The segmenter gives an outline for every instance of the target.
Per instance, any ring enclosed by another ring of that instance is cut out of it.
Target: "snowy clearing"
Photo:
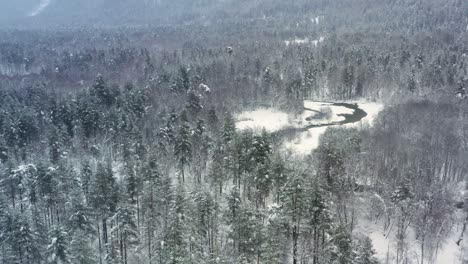
[[[306,38],[300,39],[301,38],[296,38],[293,40],[286,40],[283,42],[287,45],[285,46],[294,45],[301,45],[311,43],[315,46],[316,46],[320,43],[324,42],[325,38],[322,36],[317,39],[313,40],[308,39],[310,38]]]
[[[274,132],[286,127],[290,126],[289,116],[286,112],[279,111],[272,109],[262,108],[257,110],[249,111],[245,111],[240,114],[236,116],[236,128],[240,130],[249,129],[256,130],[260,130],[264,129],[269,132]]]
[[[297,133],[295,138],[285,141],[283,145],[286,148],[299,155],[306,155],[318,147],[320,137],[326,130],[329,126],[336,125],[340,122],[344,122],[346,119],[343,115],[352,115],[355,110],[342,105],[338,105],[328,102],[321,102],[309,100],[304,100],[304,110],[299,116],[293,116],[281,111],[270,108],[262,108],[251,111],[245,111],[236,116],[236,128],[240,130],[249,129],[256,131],[260,131],[264,129],[269,132],[275,132],[287,128],[297,128],[299,129],[314,126],[302,132]],[[370,103],[365,102],[356,104],[368,115],[358,122],[345,124],[344,126],[354,127],[364,123],[371,124],[378,114],[383,109],[383,105],[378,103]]]

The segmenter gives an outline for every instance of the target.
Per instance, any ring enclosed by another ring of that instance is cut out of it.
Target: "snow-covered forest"
[[[153,0],[20,0],[0,2],[0,264],[409,264],[468,264],[468,98],[468,0]]]

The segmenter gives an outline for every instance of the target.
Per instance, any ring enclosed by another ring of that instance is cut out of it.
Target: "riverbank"
[[[260,131],[264,129],[283,141],[283,147],[299,155],[306,155],[318,147],[320,137],[326,130],[329,126],[344,126],[351,127],[357,124],[372,123],[374,119],[383,108],[383,104],[366,102],[329,102],[306,100],[304,102],[304,109],[301,114],[294,116],[276,109],[262,107],[258,109],[250,111],[244,111],[236,115],[236,128],[240,130],[250,129],[254,131]]]

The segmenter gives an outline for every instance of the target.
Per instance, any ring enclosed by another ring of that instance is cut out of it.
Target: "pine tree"
[[[272,88],[273,78],[271,70],[269,67],[266,67],[266,68],[263,75],[262,82],[262,87],[263,95],[269,95]]]
[[[233,118],[231,114],[229,113],[227,113],[225,117],[225,120],[222,132],[222,135],[221,135],[225,144],[229,143],[230,141],[234,139],[235,131],[235,123]]]
[[[252,148],[250,152],[251,158],[249,158],[249,161],[254,161],[256,165],[256,170],[254,176],[254,182],[256,190],[257,195],[257,199],[256,203],[265,206],[264,201],[265,197],[269,194],[271,188],[272,180],[270,173],[270,162],[271,146],[269,141],[268,136],[264,129],[261,136],[254,136],[252,144]]]
[[[60,129],[56,127],[52,127],[51,130],[51,134],[49,137],[49,154],[50,162],[53,164],[57,164],[64,156],[64,141],[65,137],[63,131]]]
[[[6,235],[7,242],[14,253],[13,259],[13,263],[27,263],[29,264],[40,263],[42,257],[40,253],[41,251],[37,232],[33,230],[31,226],[27,220],[24,215],[9,215],[7,221],[7,226],[10,227]]]
[[[202,97],[198,92],[193,89],[190,89],[187,93],[187,109],[190,115],[194,117],[196,117],[203,108],[203,106],[201,102],[202,98]]]
[[[283,205],[282,215],[284,215],[288,228],[290,228],[290,233],[292,240],[292,252],[293,264],[299,263],[299,242],[301,226],[303,225],[305,209],[306,209],[305,184],[302,174],[295,171],[291,173],[291,177],[287,183],[283,188],[280,200]]]
[[[191,243],[192,253],[198,261],[196,262],[205,262],[214,261],[215,246],[215,242],[217,230],[218,204],[209,191],[205,190],[197,190],[192,193],[194,203],[194,207],[192,209],[192,226],[193,232]]]
[[[70,263],[68,239],[68,235],[62,227],[54,227],[51,231],[49,236],[50,238],[50,242],[47,248],[47,263],[56,264],[63,264]]]
[[[86,199],[87,203],[89,203],[89,198],[91,187],[91,181],[93,177],[93,173],[90,164],[88,160],[84,160],[81,165],[80,178],[81,186],[84,196]]]
[[[171,85],[171,90],[174,94],[178,95],[189,90],[191,85],[190,80],[189,70],[188,68],[184,66],[180,66],[178,75]]]
[[[99,218],[102,223],[102,239],[104,246],[109,242],[108,235],[107,220],[114,213],[117,206],[118,198],[118,187],[114,178],[110,162],[105,166],[99,162],[93,183],[93,188],[91,192],[91,204],[98,214]],[[100,242],[100,253],[102,249]],[[98,234],[100,231],[98,228]]]
[[[354,255],[351,236],[344,226],[339,225],[335,230],[331,239],[332,247],[330,257],[330,264],[349,264],[353,263]]]
[[[91,95],[96,97],[100,103],[109,106],[113,104],[115,99],[115,94],[112,93],[114,92],[110,90],[106,84],[102,75],[98,74],[95,80],[95,82],[93,86],[91,91]]]
[[[228,207],[227,207],[224,215],[226,223],[230,228],[228,236],[232,243],[235,250],[235,255],[236,263],[239,263],[243,261],[246,263],[250,263],[261,256],[262,246],[264,239],[262,232],[261,221],[262,217],[250,208],[242,204],[239,190],[235,186],[228,196]]]
[[[106,253],[105,258],[106,264],[124,264],[124,263],[121,257],[121,253],[119,249],[118,238],[118,234],[114,232],[111,232],[111,235],[109,239],[109,243],[106,244],[106,249],[107,255]]]
[[[182,178],[182,182],[185,182],[185,168],[190,162],[191,157],[192,145],[190,139],[190,127],[189,127],[185,111],[181,115],[179,128],[175,146],[174,153],[177,159],[178,163],[178,167]]]
[[[188,230],[186,228],[186,217],[187,219],[186,210],[186,201],[185,192],[182,188],[182,186],[180,186],[177,191],[174,205],[170,212],[169,221],[167,228],[167,232],[165,236],[165,243],[164,255],[167,255],[167,260],[162,263],[176,264],[180,264],[189,263],[188,242],[186,236],[188,234]]]
[[[191,157],[192,155],[192,162],[193,166],[191,168],[192,173],[198,184],[201,184],[202,178],[203,173],[206,169],[207,164],[209,160],[209,152],[211,145],[211,138],[207,136],[205,124],[203,120],[198,120],[195,128],[192,134],[191,138],[192,152]]]
[[[219,123],[219,119],[216,112],[216,109],[213,105],[208,112],[208,124],[210,129],[213,134],[217,134],[216,133],[218,129]]]
[[[354,258],[353,264],[377,264],[379,263],[377,259],[375,257],[375,252],[372,246],[372,241],[367,237],[364,238],[359,240],[359,242],[355,251],[356,253],[355,260]]]
[[[416,69],[412,68],[410,77],[408,79],[408,90],[413,93],[416,91],[417,87],[415,72],[415,70]]]
[[[284,241],[287,241],[287,237],[285,236],[283,219],[282,219],[280,210],[277,205],[273,205],[270,209],[269,207],[266,224],[263,228],[263,232],[265,237],[265,241],[262,245],[262,253],[263,251],[262,261],[266,263],[277,264],[284,263]]]
[[[333,223],[327,199],[327,194],[321,183],[320,178],[315,177],[311,185],[308,189],[306,195],[307,204],[306,213],[307,222],[309,230],[312,236],[312,247],[313,263],[322,263],[325,254],[326,238],[333,227]]]
[[[92,241],[89,236],[86,232],[81,230],[78,230],[73,233],[69,247],[70,249],[71,263],[76,264],[93,264],[98,263],[95,251],[92,246]]]
[[[219,195],[221,195],[223,191],[223,185],[225,180],[225,176],[224,167],[225,167],[224,160],[224,156],[225,156],[223,147],[221,142],[218,142],[213,152],[211,165],[209,169],[209,173],[208,176],[213,186],[218,189],[219,193]]]
[[[116,211],[111,220],[114,224],[114,226],[110,233],[117,234],[117,239],[120,246],[120,258],[123,264],[128,264],[128,255],[129,249],[137,245],[139,241],[139,237],[137,225],[134,218],[135,214],[130,206],[126,205],[121,205]]]
[[[5,197],[3,192],[0,192],[0,248],[1,252],[0,259],[3,263],[9,263],[10,258],[13,254],[10,252],[10,248],[8,245],[11,226],[11,213],[9,208]]]
[[[78,104],[78,114],[80,121],[81,128],[86,139],[96,136],[99,130],[102,119],[102,113],[99,112],[96,105],[99,103],[92,101],[95,99],[88,96],[84,96],[79,99]]]
[[[142,213],[146,230],[141,232],[141,237],[145,239],[144,243],[149,260],[152,263],[157,260],[165,259],[164,253],[165,249],[160,246],[164,245],[165,233],[167,230],[169,219],[169,215],[174,199],[173,188],[171,184],[171,179],[165,174],[161,172],[156,158],[153,154],[144,167],[143,176],[144,174],[144,185],[142,199]]]

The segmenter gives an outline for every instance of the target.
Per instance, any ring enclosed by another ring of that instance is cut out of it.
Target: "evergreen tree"
[[[91,187],[91,181],[93,177],[93,173],[90,164],[88,160],[84,160],[81,165],[80,179],[81,185],[82,190],[87,202],[89,202],[89,198]]]
[[[266,223],[263,228],[263,232],[265,237],[265,241],[262,245],[262,260],[266,263],[277,264],[284,263],[285,259],[284,258],[284,241],[288,240],[285,235],[284,228],[284,222],[281,216],[281,213],[277,205],[273,205],[268,211],[268,215]]]
[[[93,264],[98,263],[95,251],[92,246],[92,240],[86,232],[81,230],[77,230],[72,235],[70,243],[69,248],[71,263],[76,264]]]
[[[145,166],[143,174],[144,176],[144,184],[142,202],[142,213],[145,220],[144,226],[146,230],[142,231],[141,236],[144,240],[146,251],[150,262],[165,259],[165,250],[164,245],[165,233],[170,220],[169,215],[174,199],[173,188],[171,184],[171,180],[167,175],[162,173],[158,164],[156,157],[153,154]]]
[[[179,69],[178,75],[173,82],[171,87],[171,91],[176,94],[181,94],[189,90],[191,85],[190,80],[189,70],[188,68],[184,66],[180,66]]]
[[[353,263],[354,255],[351,236],[346,229],[346,228],[340,225],[335,230],[331,239],[332,245],[330,257],[330,264],[349,264]]]
[[[229,143],[230,141],[234,139],[235,131],[235,123],[233,118],[231,114],[229,113],[227,113],[225,117],[225,120],[222,132],[222,135],[221,135],[223,139],[225,144]]]
[[[118,187],[115,181],[110,163],[106,166],[99,162],[93,183],[93,187],[91,195],[91,204],[94,209],[99,213],[99,217],[102,222],[102,236],[104,245],[108,243],[108,235],[107,220],[115,211],[117,206],[118,198]]]
[[[51,134],[49,138],[49,157],[52,164],[56,164],[58,163],[60,159],[64,157],[64,138],[63,131],[60,129],[56,127],[52,127],[51,132]]]
[[[414,93],[416,91],[417,87],[415,72],[415,70],[416,69],[412,68],[410,78],[409,76],[408,83],[408,88],[410,92]]]
[[[375,252],[372,246],[372,241],[367,237],[364,238],[359,240],[359,242],[355,251],[356,253],[355,260],[354,258],[353,264],[377,264],[379,263],[377,259],[375,257]]]
[[[218,130],[219,123],[219,119],[216,112],[216,109],[213,105],[208,112],[208,123],[209,127],[212,132],[212,133],[216,134],[217,128]]]
[[[299,242],[301,226],[303,225],[305,209],[307,203],[305,195],[306,192],[305,187],[304,179],[302,174],[297,172],[292,172],[291,177],[288,182],[284,187],[282,191],[281,198],[281,203],[283,204],[282,213],[284,215],[290,234],[292,241],[292,254],[293,264],[299,263]]]
[[[124,263],[121,257],[121,253],[118,242],[118,234],[114,232],[111,232],[111,236],[109,239],[109,243],[106,244],[106,251],[107,253],[104,258],[106,262],[106,264],[124,264]]]
[[[6,234],[7,243],[9,244],[13,252],[12,263],[23,263],[32,264],[39,263],[42,259],[41,253],[41,248],[39,243],[37,231],[33,230],[31,226],[27,220],[23,215],[9,215],[7,221],[7,227],[10,227]]]
[[[187,215],[186,214],[186,199],[184,190],[180,187],[179,187],[176,194],[175,201],[174,205],[170,212],[169,221],[167,228],[167,232],[165,238],[165,243],[164,255],[167,255],[167,260],[162,263],[176,264],[180,264],[189,263],[190,258],[188,248],[188,243],[186,235],[188,234],[188,230],[186,228],[186,224],[189,222],[186,222]]]
[[[190,162],[191,157],[192,145],[190,139],[190,127],[189,127],[185,111],[181,115],[179,128],[175,146],[174,153],[177,159],[178,163],[178,167],[182,178],[182,182],[185,182],[185,168]]]
[[[115,93],[115,89],[113,90],[109,89],[109,88],[106,84],[102,75],[98,74],[96,78],[90,94],[98,99],[98,102],[107,106],[109,106],[113,104],[116,96]]]
[[[118,234],[117,239],[120,246],[120,258],[123,264],[128,264],[128,255],[129,249],[137,245],[139,241],[139,237],[137,225],[134,218],[134,213],[132,209],[128,205],[124,205],[117,208],[117,209],[111,220],[114,224],[114,226],[110,233],[114,234]]]
[[[47,263],[56,264],[61,264],[70,263],[68,239],[68,235],[62,227],[54,227],[51,231],[49,236],[50,238],[50,242],[47,248]]]
[[[202,100],[202,96],[196,90],[192,89],[190,89],[187,93],[187,109],[191,116],[192,116],[196,117],[198,114],[203,108],[201,101]]]
[[[80,98],[78,104],[79,104],[78,109],[78,115],[80,119],[81,128],[86,139],[96,136],[99,131],[101,120],[102,122],[102,114],[97,109],[96,105],[97,103],[92,100],[94,99],[87,96],[83,96],[85,97]]]

